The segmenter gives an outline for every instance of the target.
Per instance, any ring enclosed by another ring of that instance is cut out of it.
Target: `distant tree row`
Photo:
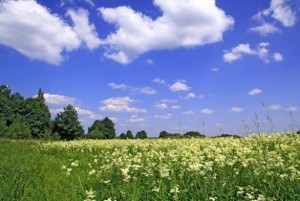
[[[159,138],[203,138],[206,136],[202,134],[197,131],[191,131],[187,132],[182,135],[179,133],[169,133],[166,131],[161,131],[159,135]]]

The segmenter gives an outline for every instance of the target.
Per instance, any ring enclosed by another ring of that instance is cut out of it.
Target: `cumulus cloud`
[[[174,105],[170,108],[174,109],[178,109],[182,107],[179,105]]]
[[[211,68],[211,71],[214,72],[219,72],[219,68]]]
[[[232,113],[239,113],[244,111],[244,109],[242,108],[236,107],[232,107],[229,112]]]
[[[64,56],[61,54],[65,51],[71,51],[79,48],[81,42],[78,36],[71,26],[67,24],[60,18],[56,15],[51,13],[47,8],[39,4],[33,0],[21,0],[17,1],[0,1],[0,43],[14,49],[33,60],[40,60],[57,65],[64,60]]]
[[[168,108],[168,105],[165,103],[159,103],[157,104],[153,107],[160,109],[160,110],[164,110]]]
[[[265,17],[271,17],[275,20],[281,23],[283,26],[288,27],[293,27],[295,24],[297,20],[297,18],[296,13],[288,3],[288,1],[284,0],[271,0],[270,6],[269,8],[259,12],[255,17],[257,19],[262,19]]]
[[[190,93],[185,96],[185,100],[186,99],[196,98],[196,95],[195,94],[191,92],[192,93]]]
[[[261,23],[261,25],[254,27],[250,28],[250,31],[253,31],[258,33],[263,36],[266,36],[273,33],[281,31],[280,30],[280,29],[273,24],[275,23],[271,23],[267,22],[272,18],[274,22],[278,22],[280,23],[285,27],[292,27],[296,24],[297,18],[296,12],[298,12],[295,8],[294,10],[292,5],[290,5],[289,1],[283,0],[271,0],[269,8],[268,8],[257,13],[253,18],[254,19]]]
[[[77,34],[80,40],[82,40],[85,44],[88,49],[92,50],[96,48],[101,44],[101,40],[98,37],[98,35],[96,31],[95,32],[95,27],[94,25],[89,23],[89,14],[87,10],[83,9],[79,9],[76,11],[72,9],[69,9],[66,15],[69,16],[72,20],[74,24],[74,30]]]
[[[124,84],[117,84],[113,82],[111,83],[106,84],[113,89],[121,89],[128,88],[128,86]]]
[[[154,64],[154,61],[151,59],[147,59],[146,62],[147,64],[152,65]]]
[[[113,89],[127,89],[134,93],[137,93],[149,95],[153,95],[157,93],[158,92],[154,89],[150,87],[131,87],[124,84],[117,84],[113,82],[111,83],[106,84]]]
[[[188,116],[189,115],[193,115],[195,112],[191,110],[183,112],[182,113],[182,114]]]
[[[163,85],[167,85],[166,81],[162,79],[158,78],[156,78],[152,80],[152,82],[157,83]]]
[[[260,35],[265,36],[269,35],[273,33],[279,32],[280,30],[279,28],[274,25],[273,24],[264,22],[260,25],[255,27],[250,28],[250,31],[259,33]]]
[[[259,43],[256,49],[252,49],[249,44],[240,44],[235,47],[232,48],[231,51],[225,51],[224,55],[223,56],[223,60],[226,62],[231,63],[244,57],[244,55],[252,55],[257,57],[262,60],[266,63],[270,63],[270,59],[274,59],[274,61],[280,61],[275,58],[276,57],[272,57],[271,58],[269,48],[268,50],[269,43],[265,42],[260,42],[262,43]],[[279,54],[281,53],[277,53],[275,54]]]
[[[206,114],[213,114],[215,111],[212,109],[206,108],[204,109],[203,110],[202,108],[201,113]]]
[[[287,110],[285,111],[294,112],[298,110],[298,107],[292,106],[285,109]]]
[[[91,119],[102,119],[103,117],[102,115],[96,114],[93,112],[89,110],[78,108],[80,107],[75,107],[74,109],[76,110],[77,114],[81,116],[81,119],[81,120],[87,119],[85,118]],[[63,112],[64,109],[63,108],[59,108],[55,109],[54,108],[50,108],[50,113],[55,114],[62,112]],[[85,119],[83,119],[82,118],[84,118]]]
[[[109,23],[114,24],[117,29],[116,32],[109,34],[104,41],[108,48],[103,56],[124,64],[128,64],[142,54],[151,50],[166,49],[181,47],[193,47],[221,41],[224,32],[232,27],[234,23],[233,18],[226,15],[224,11],[217,7],[215,0],[197,1],[199,0],[153,0],[154,5],[162,11],[162,15],[155,19],[138,12],[127,6],[122,6],[115,8],[100,8],[98,9],[104,20]]]
[[[100,111],[115,112],[122,112],[139,113],[144,113],[148,111],[145,109],[133,107],[130,107],[130,104],[136,101],[128,97],[114,97],[112,98],[107,99],[103,101],[102,102],[103,106],[99,107]]]
[[[283,60],[283,56],[279,53],[277,52],[273,54],[273,57],[275,61],[282,61]]]
[[[264,105],[264,108],[262,109],[267,110],[278,110],[282,109],[282,106],[279,104],[273,104],[271,105]]]
[[[140,123],[145,121],[145,119],[141,117],[140,117],[137,115],[132,115],[128,121],[132,123]]]
[[[252,96],[257,95],[263,92],[261,91],[263,90],[259,89],[255,88],[257,89],[253,89],[248,92],[248,94]]]
[[[170,114],[162,115],[156,115],[154,116],[155,118],[165,120],[169,120],[172,116],[172,114],[168,113]]]
[[[62,95],[53,94],[45,93],[44,96],[45,100],[47,104],[60,105],[66,105],[70,104],[73,105],[77,102],[76,98],[70,97],[69,97]]]
[[[190,86],[189,88],[185,83],[185,81],[179,81],[177,82],[176,82],[168,88],[170,89],[170,90],[174,92],[181,91],[188,91],[190,90]]]

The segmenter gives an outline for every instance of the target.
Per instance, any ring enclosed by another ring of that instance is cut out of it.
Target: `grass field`
[[[55,142],[28,141],[0,140],[0,200],[26,200],[30,201],[35,200],[39,201],[48,200],[54,201],[83,200],[89,201],[94,200],[126,200],[130,201],[147,200],[259,200],[300,200],[300,135],[286,135],[274,134],[272,135],[258,135],[240,139],[224,138],[208,139],[121,140],[91,141]]]

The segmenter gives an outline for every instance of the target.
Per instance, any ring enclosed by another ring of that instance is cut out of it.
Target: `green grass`
[[[67,201],[88,200],[86,191],[93,190],[96,197],[89,200],[102,200],[111,199],[132,201],[147,200],[212,200],[216,198],[220,200],[257,200],[260,195],[262,200],[300,200],[300,137],[293,135],[275,135],[273,136],[258,136],[245,139],[197,139],[157,140],[122,140],[63,142],[24,141],[8,140],[0,140],[0,200],[7,201],[13,200],[44,201]],[[174,193],[175,187],[178,187],[179,193]],[[69,175],[66,168],[72,169]],[[122,172],[122,168],[125,172],[128,167],[128,174]],[[163,174],[163,170],[167,170],[167,175]],[[194,165],[201,165],[193,167],[197,170],[191,170]],[[155,192],[155,188],[159,188],[159,192]],[[127,181],[125,176],[129,176]]]

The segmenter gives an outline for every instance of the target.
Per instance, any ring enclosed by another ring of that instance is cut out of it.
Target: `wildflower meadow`
[[[209,201],[224,200],[300,200],[300,136],[293,134],[279,134],[265,135],[261,134],[238,139],[230,138],[172,139],[120,140],[85,140],[66,142],[19,141],[1,140],[0,152],[1,156],[0,171],[0,200],[79,200],[83,201],[144,200],[205,200]]]

